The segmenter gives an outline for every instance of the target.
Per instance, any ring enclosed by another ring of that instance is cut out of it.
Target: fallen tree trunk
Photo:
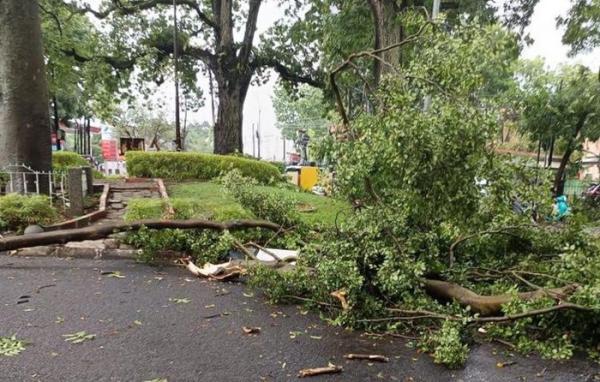
[[[463,306],[470,306],[473,313],[478,313],[483,316],[490,316],[499,314],[503,305],[510,302],[514,296],[513,294],[505,294],[486,296],[480,295],[466,288],[454,283],[439,280],[423,279],[422,282],[427,293],[433,297],[445,300],[454,300]],[[564,299],[576,290],[577,286],[572,284],[561,288],[549,289],[540,289],[529,292],[523,292],[516,294],[520,299],[527,300],[533,300],[548,296],[560,300]]]
[[[205,229],[221,231],[228,230],[237,230],[253,228],[262,228],[276,231],[282,228],[278,225],[267,221],[255,220],[241,220],[225,222],[219,222],[207,220],[142,220],[131,222],[121,222],[103,225],[82,228],[62,230],[42,233],[11,237],[0,239],[0,251],[5,251],[29,247],[53,244],[64,244],[68,242],[90,240],[95,240],[105,238],[112,234],[125,231],[134,231],[138,230],[142,227],[146,227],[150,229]]]

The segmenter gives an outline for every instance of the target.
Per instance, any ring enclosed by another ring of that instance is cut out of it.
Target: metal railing
[[[26,195],[31,194],[48,194],[52,200],[60,200],[66,207],[69,204],[68,191],[65,184],[66,180],[66,174],[61,172],[43,171],[37,171],[24,164],[15,164],[0,168],[0,195],[12,193],[18,193]]]

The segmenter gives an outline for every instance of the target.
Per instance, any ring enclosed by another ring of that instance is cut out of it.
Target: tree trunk
[[[564,180],[565,175],[566,167],[574,150],[575,149],[570,144],[565,151],[562,157],[559,167],[556,172],[554,181],[553,190],[555,196],[561,196],[564,192]]]
[[[219,93],[219,101],[217,115],[217,121],[214,128],[214,152],[217,154],[243,153],[243,108],[250,80],[245,78],[225,74],[217,73],[215,77],[217,81]]]
[[[400,10],[403,5],[398,6],[395,0],[369,0],[375,29],[375,50],[392,45],[401,41],[402,37],[402,29],[400,24],[397,20]],[[378,54],[381,60],[375,60],[373,71],[374,82],[377,87],[382,76],[391,72],[392,68],[381,61],[395,66],[400,64],[400,56],[401,58],[400,48],[395,48],[382,53]]]
[[[38,11],[38,2],[34,0],[1,0],[0,5],[0,167],[10,164],[23,163],[38,171],[51,171],[51,130],[48,106],[49,102],[41,35],[41,26]]]
[[[556,174],[555,175],[553,189],[555,196],[561,196],[564,192],[564,185],[566,168],[569,162],[571,156],[576,148],[576,143],[586,122],[589,113],[586,112],[581,115],[575,127],[575,130],[568,144]],[[554,145],[554,139],[552,144]]]

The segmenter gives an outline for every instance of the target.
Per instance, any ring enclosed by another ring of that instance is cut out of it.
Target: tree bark
[[[568,143],[566,150],[562,157],[561,162],[555,176],[554,182],[553,189],[555,196],[559,196],[563,194],[564,190],[565,176],[566,168],[570,160],[571,155],[572,155],[576,148],[576,142],[579,137],[588,117],[588,113],[585,113],[580,116],[576,125],[575,130],[573,134]],[[550,161],[552,160],[550,157]]]
[[[42,46],[41,27],[37,0],[1,0],[0,5],[0,167],[21,162],[37,171],[51,171],[51,130],[48,106],[49,102],[45,67]]]
[[[222,71],[215,76],[218,85],[219,97],[219,101],[217,115],[217,120],[214,129],[214,152],[217,154],[243,153],[243,108],[250,80],[250,76],[243,78],[236,77],[235,74]]]
[[[165,229],[169,228],[178,229],[205,229],[221,231],[230,230],[238,230],[250,228],[262,228],[277,231],[281,229],[279,225],[267,221],[257,220],[239,220],[227,222],[219,222],[207,220],[141,220],[143,221],[125,222],[119,222],[97,226],[46,232],[36,234],[8,237],[0,240],[0,251],[5,251],[23,248],[54,244],[64,244],[68,242],[77,241],[93,240],[105,238],[114,233],[126,231],[133,231],[138,230],[142,227],[146,227],[150,229]]]
[[[461,306],[469,306],[472,312],[477,313],[483,316],[490,316],[500,314],[503,305],[513,300],[513,294],[505,294],[486,296],[480,295],[466,288],[454,283],[439,280],[423,279],[422,282],[427,293],[433,297],[448,301],[456,300]],[[559,299],[563,299],[570,295],[577,289],[577,285],[568,285],[564,287],[546,290],[540,289],[535,291],[518,293],[517,297],[523,300],[533,300],[548,296]]]
[[[398,6],[396,1],[392,0],[368,0],[373,18],[375,33],[375,50],[398,43],[402,40],[402,29],[401,24],[396,20],[403,5]],[[398,65],[400,62],[401,52],[401,48],[397,48],[376,54],[381,59],[374,61],[373,75],[375,87],[379,84],[381,77],[391,72],[390,66],[383,63],[383,61],[392,65]]]

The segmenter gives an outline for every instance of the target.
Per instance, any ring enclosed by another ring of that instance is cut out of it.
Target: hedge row
[[[75,167],[89,166],[90,165],[86,159],[80,155],[74,152],[61,151],[53,153],[52,158],[52,165],[54,171],[66,171],[68,168]]]
[[[129,176],[138,177],[159,178],[175,180],[208,180],[218,177],[222,173],[236,168],[245,176],[253,178],[264,184],[268,184],[281,180],[281,174],[277,167],[265,162],[239,157],[197,153],[157,152],[141,152],[128,152],[126,156],[127,170]]]

